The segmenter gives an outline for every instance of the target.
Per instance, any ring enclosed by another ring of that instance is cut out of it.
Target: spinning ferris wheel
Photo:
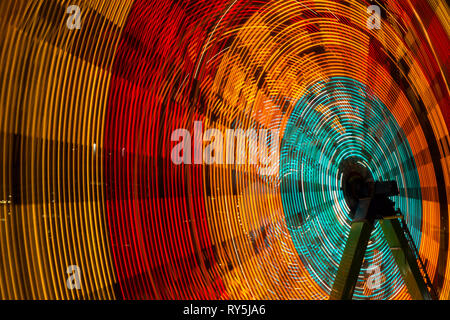
[[[448,82],[449,10],[446,1],[426,0],[390,1],[272,0],[228,0],[206,1],[92,0],[80,1],[48,0],[0,1],[0,299],[446,299],[450,298],[449,224],[450,174],[450,110]]]

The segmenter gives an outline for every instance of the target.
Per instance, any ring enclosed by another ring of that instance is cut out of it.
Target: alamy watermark
[[[70,30],[78,29],[77,30],[81,29],[81,10],[79,6],[75,5],[71,5],[67,7],[66,13],[70,15],[67,19],[66,24],[67,28]]]
[[[179,165],[184,164],[253,165],[257,166],[260,173],[266,175],[275,174],[278,168],[279,161],[280,138],[278,129],[228,129],[222,130],[215,128],[210,128],[203,132],[203,123],[200,121],[194,121],[194,129],[192,134],[188,130],[181,128],[174,130],[171,135],[171,141],[178,143],[172,147],[171,154],[171,159],[174,164]]]
[[[66,272],[69,276],[66,281],[66,285],[69,290],[75,290],[73,289],[80,290],[81,288],[81,281],[80,276],[81,272],[80,268],[76,265],[71,265],[67,268]]]
[[[372,5],[367,8],[367,14],[371,15],[367,18],[367,28],[371,30],[372,29],[381,29],[381,10],[379,6],[375,5]]]

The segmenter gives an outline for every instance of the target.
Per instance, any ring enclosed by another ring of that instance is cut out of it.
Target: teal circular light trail
[[[326,292],[330,293],[350,229],[350,211],[345,201],[341,186],[342,172],[338,171],[340,163],[350,158],[359,160],[359,164],[368,169],[375,180],[396,180],[401,194],[393,199],[403,214],[417,247],[420,243],[422,216],[421,198],[419,177],[412,153],[404,133],[387,107],[363,84],[356,80],[344,77],[335,77],[326,81],[320,81],[311,86],[306,93],[296,104],[287,124],[281,147],[280,169],[282,202],[286,220],[293,241],[299,255],[311,276]],[[377,222],[369,243],[354,294],[354,299],[388,299],[401,289],[404,284],[384,236]]]

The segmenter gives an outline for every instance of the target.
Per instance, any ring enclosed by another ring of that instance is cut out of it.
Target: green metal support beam
[[[371,233],[374,227],[372,222],[367,221],[357,221],[352,223],[350,232],[333,286],[330,296],[330,300],[351,300],[353,295],[354,290]],[[398,218],[380,220],[380,224],[384,234],[409,293],[414,300],[431,300],[432,298],[421,273],[416,259],[408,243]]]
[[[409,293],[414,300],[431,300],[432,298],[421,273],[416,259],[410,247],[403,231],[401,227],[400,222],[397,218],[393,219],[386,219],[380,220],[380,224],[386,239],[390,247],[392,253],[399,268],[400,273],[403,278]]]
[[[399,194],[396,181],[380,181],[374,182],[363,177],[356,166],[351,173],[343,190],[352,213],[354,213],[349,235],[330,295],[330,300],[348,300],[352,299],[355,288],[369,240],[374,227],[374,222],[379,221],[385,237],[412,299],[419,300],[431,300],[432,296],[428,288],[429,286],[433,296],[437,296],[408,230],[406,226],[401,223],[399,219],[402,218],[394,208],[394,202],[388,198]],[[420,270],[418,260],[420,264]]]
[[[350,233],[343,254],[335,280],[331,291],[330,300],[351,300],[357,280],[362,264],[364,256],[370,237],[372,231],[374,227],[372,222],[364,221],[357,221],[352,223]]]

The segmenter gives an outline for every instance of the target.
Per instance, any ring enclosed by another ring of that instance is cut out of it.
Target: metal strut
[[[351,191],[343,193],[348,197],[352,216],[352,221],[349,238],[348,238],[330,296],[330,300],[347,299],[352,299],[353,294],[369,239],[374,226],[374,222],[378,220],[409,293],[414,300],[429,300],[438,298],[426,271],[425,267],[404,220],[399,211],[394,209],[394,202],[387,197],[398,195],[398,189],[395,181],[383,182],[368,182],[360,179],[353,181],[346,189]]]
[[[432,299],[437,300],[438,298],[438,294],[435,289],[429,277],[427,272],[426,267],[422,260],[418,250],[413,240],[408,227],[407,228],[406,222],[402,216],[400,220],[400,221],[402,229],[409,244],[409,245],[413,252],[417,260],[419,269],[424,279],[426,285],[432,297]]]

